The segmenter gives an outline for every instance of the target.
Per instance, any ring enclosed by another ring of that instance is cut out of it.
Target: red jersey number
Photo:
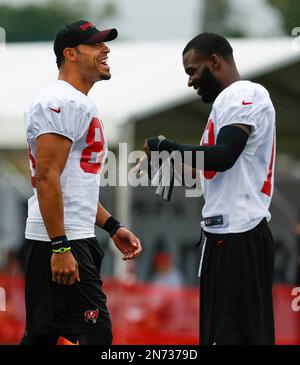
[[[272,186],[272,179],[274,167],[274,163],[275,145],[275,139],[274,137],[272,148],[272,150],[270,162],[268,174],[266,181],[265,181],[261,190],[261,192],[267,195],[267,196],[271,196]]]
[[[36,162],[34,157],[31,152],[31,149],[28,143],[28,152],[30,164],[30,168],[31,178],[32,187],[35,188],[36,188],[36,183],[35,172]]]
[[[207,124],[205,130],[200,144],[203,146],[210,146],[215,145],[215,139],[214,128],[214,124],[212,119],[210,119]],[[209,180],[209,179],[213,179],[216,176],[217,172],[213,171],[204,171],[204,177]]]
[[[104,136],[102,126],[98,118],[93,118],[90,124],[87,135],[86,141],[88,145],[83,151],[81,156],[80,165],[83,171],[87,173],[98,174],[101,168],[102,163],[105,155],[103,145],[104,147]]]

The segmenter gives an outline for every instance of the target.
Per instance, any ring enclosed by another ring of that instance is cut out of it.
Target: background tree
[[[45,5],[35,5],[31,4],[15,7],[17,6],[4,5],[0,6],[0,25],[5,29],[7,42],[39,41],[44,41],[53,39],[58,29],[65,23],[78,18],[79,13],[76,9],[67,7],[63,3],[57,4],[50,3]]]
[[[21,6],[5,5],[0,5],[0,27],[5,29],[7,42],[24,42],[53,40],[58,29],[64,24],[79,19],[92,19],[99,20],[115,15],[116,9],[115,4],[108,1],[99,5],[95,14],[91,13],[88,0],[79,0],[71,2],[64,2],[60,0],[52,0],[45,4],[25,4]]]
[[[203,7],[203,15],[201,16],[203,20],[203,28],[201,31],[207,32],[218,33],[222,34],[226,36],[236,36],[232,30],[228,28],[226,21],[230,11],[230,5],[228,0],[218,1],[220,0],[205,0]],[[242,34],[237,34],[240,35]]]
[[[293,28],[296,27],[300,27],[300,1],[298,0],[268,0],[269,3],[274,6],[281,12],[283,21],[284,29],[285,33],[290,35]]]

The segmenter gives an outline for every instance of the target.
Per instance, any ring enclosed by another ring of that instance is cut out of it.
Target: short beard
[[[109,80],[111,78],[111,74],[104,74],[103,76],[103,73],[100,77],[99,81],[102,80]]]
[[[207,65],[203,70],[201,80],[199,84],[201,92],[202,101],[209,104],[210,103],[214,102],[217,97],[223,89],[222,85],[219,82],[214,76],[209,69]]]

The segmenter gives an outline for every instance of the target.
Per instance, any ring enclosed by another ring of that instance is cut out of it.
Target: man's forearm
[[[157,138],[151,138],[147,140],[151,151],[166,151],[170,153],[174,151],[178,151],[184,156],[185,153],[190,153],[192,158],[188,161],[185,161],[186,164],[197,169],[204,169],[208,171],[218,171],[223,172],[232,167],[245,147],[249,135],[244,128],[229,125],[222,128],[219,133],[215,145],[203,145],[199,146],[180,144],[166,139],[160,140]],[[204,166],[198,166],[197,161],[197,154],[200,152],[204,153]]]
[[[124,227],[121,223],[117,220],[102,206],[100,202],[98,202],[97,212],[96,217],[96,225],[108,232],[111,237],[116,233],[119,228]]]
[[[37,176],[36,181],[37,194],[39,203],[40,210],[47,232],[49,237],[52,238],[65,235],[64,222],[64,216],[63,201],[59,174],[58,176],[49,174],[49,175],[42,177]]]
[[[96,225],[101,228],[102,228],[105,223],[111,215],[101,204],[99,201],[98,204],[96,218]]]

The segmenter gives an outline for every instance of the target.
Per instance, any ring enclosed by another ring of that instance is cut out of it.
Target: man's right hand
[[[159,137],[153,137],[149,139],[145,139],[143,147],[144,152],[145,152],[149,159],[151,158],[151,150],[156,150],[156,148],[151,148],[149,144],[151,140],[152,141],[155,141],[154,146],[155,147],[157,143],[158,142],[162,140],[166,139],[166,137],[162,135],[157,136]],[[152,143],[153,145],[153,142]]]
[[[53,253],[51,259],[52,281],[59,284],[68,285],[73,285],[75,282],[75,280],[79,282],[80,280],[79,273],[78,264],[73,255],[71,251],[63,253]]]

